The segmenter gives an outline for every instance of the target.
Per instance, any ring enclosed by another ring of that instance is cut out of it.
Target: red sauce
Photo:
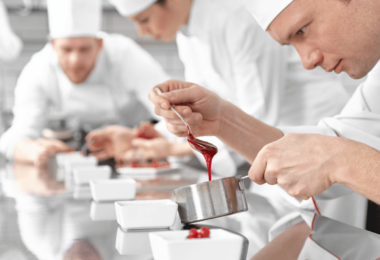
[[[215,147],[209,143],[195,138],[191,133],[189,127],[188,130],[188,135],[187,140],[193,149],[201,153],[204,157],[206,161],[208,172],[209,177],[209,181],[211,181],[211,170],[212,160],[215,155],[218,151],[216,147]]]

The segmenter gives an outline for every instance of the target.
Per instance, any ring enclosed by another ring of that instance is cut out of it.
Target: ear
[[[103,48],[103,39],[97,39],[98,46],[99,50]]]

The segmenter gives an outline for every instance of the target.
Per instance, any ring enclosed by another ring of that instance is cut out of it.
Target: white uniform
[[[368,145],[380,151],[380,63],[378,63],[373,70],[369,73],[366,81],[360,85],[341,113],[336,116],[322,119],[318,126],[284,127],[280,129],[285,133],[312,133],[333,136],[337,136],[354,140]],[[368,200],[352,191],[348,193],[341,194],[333,191],[335,187],[332,187],[316,197],[322,197],[326,194],[330,193],[328,196],[338,208],[345,208],[345,210],[336,210],[340,215],[349,217],[352,221],[342,221],[344,222],[364,229],[366,214],[366,208],[363,204]],[[323,251],[323,247],[317,245],[319,243],[309,238],[301,254],[306,255],[310,252]],[[371,259],[370,253],[375,251],[366,250],[364,246],[357,246],[356,251],[361,252],[358,257],[352,257],[348,259]],[[371,235],[367,232],[357,232],[357,241],[365,241],[365,239],[371,239]],[[342,243],[333,245],[340,252],[343,250],[349,251],[347,247],[349,244]],[[283,194],[283,198],[290,198],[288,194]],[[336,203],[338,197],[341,203]],[[374,241],[380,241],[377,236]],[[326,234],[329,229],[324,229]],[[335,249],[330,251],[332,254]]]
[[[81,84],[74,84],[69,80],[60,67],[57,56],[50,42],[42,50],[34,55],[23,71],[18,81],[15,92],[14,119],[12,126],[2,137],[0,143],[1,152],[6,154],[7,158],[12,158],[14,146],[19,140],[26,138],[36,139],[40,137],[42,129],[46,126],[47,113],[52,106],[68,117],[76,117],[82,122],[95,128],[107,124],[119,124],[132,127],[144,120],[149,119],[153,114],[153,107],[147,98],[149,90],[155,85],[161,83],[169,78],[160,65],[145,51],[129,38],[119,35],[109,35],[102,32],[102,37],[104,41],[104,47],[98,57],[96,65],[87,80]]]
[[[231,102],[250,115],[270,125],[279,126],[310,124],[316,124],[321,118],[339,113],[349,97],[343,85],[338,79],[336,75],[326,73],[321,69],[314,71],[305,70],[295,49],[291,47],[282,47],[263,31],[244,6],[212,0],[194,0],[192,6],[188,25],[180,30],[177,35],[177,42],[180,59],[184,64],[186,81],[193,82],[207,88],[216,93],[222,98]],[[214,172],[222,176],[230,176],[236,174],[236,168],[243,162],[242,158],[230,153],[226,146],[216,138],[212,137],[204,138],[217,145],[220,150],[214,159],[213,166]],[[203,156],[197,154],[203,164]]]
[[[7,11],[5,6],[2,0],[0,0],[0,60],[7,61],[17,58],[21,51],[23,46],[22,42],[18,36],[14,34],[14,33],[9,23]]]

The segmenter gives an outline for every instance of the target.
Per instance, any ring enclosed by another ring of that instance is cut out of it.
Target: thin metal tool
[[[82,147],[81,149],[81,153],[87,156],[88,146],[94,142],[94,140],[90,139],[92,140],[87,141]]]
[[[192,132],[190,126],[188,124],[179,113],[171,104],[170,107],[175,114],[180,118],[187,127],[189,130],[192,135]],[[159,95],[161,95],[163,93],[159,88],[155,88],[156,93]]]

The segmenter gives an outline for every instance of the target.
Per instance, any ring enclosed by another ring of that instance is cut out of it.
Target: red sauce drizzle
[[[195,150],[201,153],[204,157],[206,161],[208,172],[209,177],[209,181],[211,181],[211,170],[212,160],[215,155],[218,151],[217,148],[213,147],[210,143],[197,139],[192,135],[189,128],[188,129],[188,135],[187,140],[191,147]]]

